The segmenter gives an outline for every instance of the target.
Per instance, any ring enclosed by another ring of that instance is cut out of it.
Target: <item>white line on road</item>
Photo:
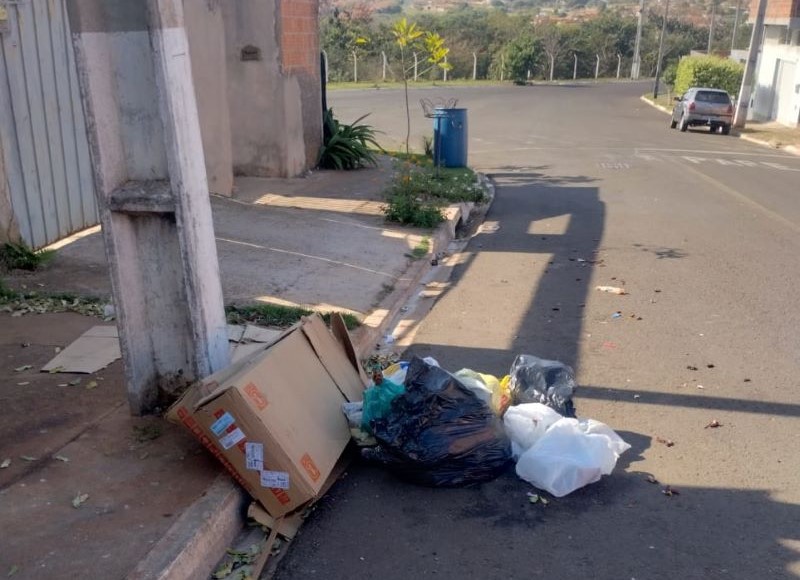
[[[784,154],[752,153],[748,152],[732,151],[695,150],[691,149],[679,149],[657,148],[639,148],[635,151],[669,152],[682,153],[692,153],[714,155],[730,155],[745,156],[768,157],[777,157],[792,160],[800,161],[800,159],[796,156]]]

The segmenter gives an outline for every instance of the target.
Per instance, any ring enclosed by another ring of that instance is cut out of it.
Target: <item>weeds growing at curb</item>
[[[31,249],[24,243],[16,243],[6,242],[0,250],[0,262],[9,270],[18,269],[32,271],[51,260],[55,255],[55,250],[45,250],[35,251]]]
[[[228,323],[233,324],[243,324],[250,323],[255,325],[282,328],[286,328],[296,323],[304,316],[311,315],[314,311],[306,308],[271,304],[254,304],[252,305],[230,306],[226,307],[226,312]],[[353,330],[361,325],[359,319],[351,313],[340,313],[348,330]],[[320,313],[326,323],[330,323],[331,312]]]
[[[427,255],[430,250],[431,243],[430,238],[426,236],[414,247],[410,253],[406,253],[405,255],[413,260],[417,260],[423,258]]]

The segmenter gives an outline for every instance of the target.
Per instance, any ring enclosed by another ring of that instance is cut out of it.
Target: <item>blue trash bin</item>
[[[468,135],[467,108],[436,108],[433,115],[434,135],[434,162],[438,165],[444,167],[467,167],[468,147],[467,143]]]

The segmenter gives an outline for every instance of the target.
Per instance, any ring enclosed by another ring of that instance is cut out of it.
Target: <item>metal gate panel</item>
[[[0,34],[0,45],[3,69],[0,73],[0,99],[8,104],[0,115],[0,128],[14,213],[23,238],[31,247],[40,247],[98,222],[85,122],[78,89],[77,73],[64,0],[17,0],[7,3],[8,32]]]

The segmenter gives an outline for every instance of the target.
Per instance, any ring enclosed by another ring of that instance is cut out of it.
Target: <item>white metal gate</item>
[[[795,93],[794,87],[795,67],[795,63],[787,60],[778,60],[778,69],[776,75],[775,89],[777,103],[774,111],[776,120],[781,123],[792,126],[795,126],[797,122],[797,112],[794,105]]]
[[[13,210],[23,240],[33,247],[38,248],[98,222],[98,217],[84,116],[81,103],[72,43],[64,0],[0,0],[0,13],[4,7],[7,19],[0,31],[0,137]]]

